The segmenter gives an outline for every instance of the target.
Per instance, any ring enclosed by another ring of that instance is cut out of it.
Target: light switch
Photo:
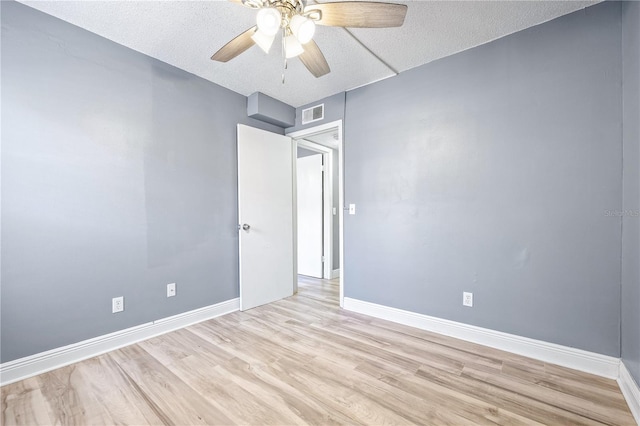
[[[356,213],[356,208],[355,204],[349,204],[349,214],[351,215],[355,215]]]

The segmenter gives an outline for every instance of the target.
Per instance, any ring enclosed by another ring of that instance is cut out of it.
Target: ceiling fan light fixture
[[[261,32],[268,36],[273,36],[277,33],[280,28],[282,18],[280,12],[274,8],[263,8],[259,10],[257,15],[256,22],[258,27]]]
[[[285,38],[285,57],[288,59],[299,56],[300,54],[304,53],[304,48],[298,40],[292,33]]]
[[[313,36],[315,32],[315,25],[314,21],[303,16],[299,15],[296,15],[291,18],[290,25],[291,30],[301,44],[305,44],[312,40]]]
[[[251,38],[264,52],[268,54],[271,47],[275,39],[275,35],[270,36],[265,34],[261,30],[257,29]]]
[[[299,57],[300,61],[314,77],[319,78],[331,72],[328,62],[319,47],[313,40],[316,25],[347,28],[383,28],[400,27],[404,23],[408,7],[404,4],[389,3],[384,0],[342,0],[327,2],[314,0],[229,0],[257,10],[256,25],[244,31],[217,50],[210,59],[220,62],[228,62],[257,44],[266,52],[268,52],[277,34],[281,31],[283,52],[285,58]],[[286,58],[283,62],[283,84],[284,82],[284,70],[288,69]]]

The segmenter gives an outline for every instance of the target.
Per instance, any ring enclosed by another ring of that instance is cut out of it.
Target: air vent
[[[324,104],[322,104],[306,109],[302,110],[302,124],[305,124],[321,120],[324,118]]]

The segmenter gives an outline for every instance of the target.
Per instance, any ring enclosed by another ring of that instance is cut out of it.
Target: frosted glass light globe
[[[307,18],[300,15],[296,15],[291,18],[290,25],[292,32],[296,37],[300,43],[305,44],[312,40],[313,36],[315,32],[315,22],[312,20]]]
[[[268,54],[271,47],[275,39],[275,35],[269,36],[265,34],[260,30],[258,29],[251,37],[254,42],[266,53]]]
[[[256,20],[258,28],[263,34],[269,36],[273,36],[277,33],[280,28],[281,22],[281,15],[276,9],[272,8],[263,8],[258,12]]]
[[[285,57],[288,59],[298,56],[304,52],[304,49],[298,40],[294,35],[290,35],[285,38]]]

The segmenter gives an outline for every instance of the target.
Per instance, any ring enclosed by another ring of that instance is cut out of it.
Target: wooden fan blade
[[[356,2],[336,2],[310,5],[305,8],[304,12],[313,18],[315,11],[319,11],[320,17],[315,22],[320,25],[345,27],[356,28],[374,28],[397,27],[403,25],[407,10],[407,6],[403,4],[398,4],[360,1]]]
[[[303,46],[304,52],[299,57],[302,62],[309,71],[317,78],[329,73],[330,69],[328,64],[323,54],[315,42],[311,40]]]
[[[254,26],[233,39],[216,52],[210,59],[221,62],[227,62],[245,51],[255,44],[255,43],[251,37],[256,30],[256,26]]]

